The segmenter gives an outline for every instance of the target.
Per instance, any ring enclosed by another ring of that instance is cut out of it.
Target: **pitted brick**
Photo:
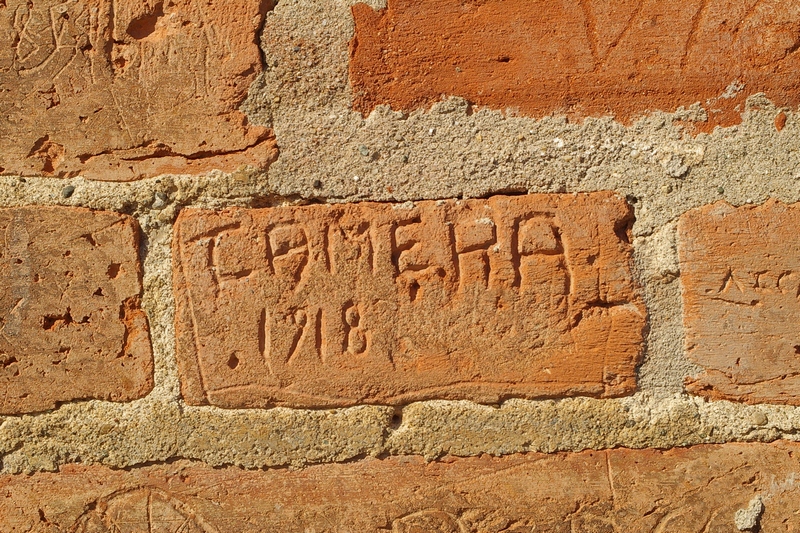
[[[0,414],[17,414],[51,409],[61,402],[83,399],[127,401],[145,396],[153,387],[153,361],[146,315],[139,306],[142,292],[138,226],[130,216],[72,208],[27,207],[0,209],[0,342],[0,387],[3,391]]]

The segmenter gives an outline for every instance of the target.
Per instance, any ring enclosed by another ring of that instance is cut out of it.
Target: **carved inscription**
[[[128,401],[144,396],[153,386],[153,364],[146,316],[140,307],[141,286],[138,256],[138,230],[132,218],[123,215],[68,208],[27,207],[0,210],[0,379],[0,414],[17,414],[51,409],[60,402],[82,399]]]
[[[634,368],[639,359],[644,312],[630,273],[630,248],[625,231],[632,219],[630,208],[614,195],[496,197],[488,200],[422,202],[414,206],[370,204],[223,211],[183,211],[176,225],[174,281],[178,299],[177,328],[179,358],[184,396],[189,403],[231,407],[285,405],[312,407],[350,405],[362,402],[394,404],[427,398],[466,398],[490,402],[509,397],[539,397],[568,394],[612,396],[628,393],[635,388]]]
[[[579,117],[612,115],[626,123],[649,111],[661,110],[671,112],[700,102],[706,112],[695,117],[701,130],[740,122],[747,96],[763,92],[779,106],[795,107],[800,101],[795,74],[800,66],[800,4],[791,0],[677,0],[663,3],[641,0],[583,0],[563,3],[544,0],[442,0],[422,3],[411,0],[387,0],[385,8],[376,10],[366,3],[354,4],[355,34],[350,44],[349,78],[353,87],[353,107],[367,116],[377,105],[387,104],[398,110],[429,106],[439,101],[442,94],[461,96],[475,104],[503,110],[509,108],[538,117],[560,112]]]
[[[250,125],[238,109],[250,84],[262,69],[256,36],[271,0],[214,3],[185,0],[6,0],[0,3],[0,88],[0,173],[70,177],[79,174],[93,179],[126,181],[167,172],[201,172],[213,169],[234,170],[243,164],[266,167],[278,155],[271,130]]]
[[[723,202],[689,212],[680,221],[680,253],[687,349],[689,357],[706,371],[688,383],[690,391],[711,397],[754,402],[770,402],[800,404],[800,298],[800,247],[795,236],[800,229],[800,206],[771,201],[759,207],[749,206],[734,208]]]

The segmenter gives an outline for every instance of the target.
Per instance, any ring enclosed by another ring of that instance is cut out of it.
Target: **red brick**
[[[640,359],[645,312],[631,275],[631,249],[627,234],[633,213],[625,201],[607,192],[585,195],[537,195],[462,201],[419,202],[415,207],[373,203],[227,211],[186,210],[180,216],[175,229],[174,283],[177,303],[176,336],[183,393],[188,403],[235,407],[293,406],[298,407],[346,406],[361,403],[398,404],[431,398],[470,399],[491,403],[509,397],[541,398],[567,395],[618,396],[635,390],[635,367]]]
[[[476,104],[502,110],[511,108],[535,118],[561,112],[576,117],[612,115],[625,123],[649,110],[671,111],[700,101],[710,113],[705,129],[739,122],[745,96],[763,92],[778,105],[796,106],[800,101],[800,82],[795,74],[800,68],[800,4],[790,0],[679,0],[668,2],[624,0],[587,0],[580,2],[554,2],[546,0],[388,0],[388,8],[376,12],[363,3],[353,6],[356,30],[351,46],[350,80],[354,91],[354,108],[366,114],[381,103],[400,110],[430,105],[444,95],[459,95]],[[729,89],[742,88],[738,95]]]
[[[250,124],[238,109],[247,94],[249,85],[263,69],[256,39],[272,0],[229,0],[222,2],[111,0],[5,0],[0,3],[0,133],[3,147],[0,156],[0,173],[67,177],[79,174],[92,179],[126,181],[163,173],[195,173],[215,169],[231,171],[245,164],[264,168],[278,156],[272,131]]]
[[[709,397],[751,402],[773,402],[800,405],[800,330],[797,325],[800,320],[800,246],[796,237],[800,229],[800,204],[788,205],[771,201],[764,205],[735,208],[723,202],[691,211],[681,218],[679,226],[679,246],[687,352],[690,359],[705,370],[700,376],[688,382],[689,391]]]
[[[153,363],[146,316],[139,306],[142,287],[138,254],[139,234],[135,220],[124,215],[73,208],[30,207],[0,209],[0,334],[0,414],[16,414],[49,409],[61,402],[83,399],[127,401],[144,396],[153,386]]]
[[[797,510],[800,445],[793,443],[733,444],[664,451],[646,450],[619,450],[566,454],[450,459],[432,463],[406,457],[314,466],[301,470],[282,469],[246,471],[235,468],[216,469],[186,462],[121,471],[98,466],[66,466],[58,473],[0,477],[0,531],[95,533],[114,532],[125,533],[183,531],[195,533],[229,533],[337,531],[418,533],[653,532],[733,532],[736,512],[760,495],[764,508],[758,519],[762,531],[796,531],[800,526]]]

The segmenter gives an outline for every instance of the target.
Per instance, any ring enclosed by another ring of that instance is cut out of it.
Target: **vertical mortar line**
[[[675,225],[671,230],[675,245],[676,262],[678,271],[677,278],[673,281],[674,289],[677,293],[675,296],[678,321],[677,331],[678,335],[675,341],[678,345],[674,347],[675,352],[688,367],[691,371],[690,373],[694,374],[700,371],[700,368],[690,361],[687,355],[686,348],[686,335],[683,317],[684,317],[683,281],[680,271],[680,265],[679,240],[677,219]],[[688,394],[684,388],[683,393]]]
[[[174,327],[175,305],[172,289],[172,257],[171,242],[173,230],[173,223],[153,222],[151,213],[136,216],[143,233],[143,242],[140,254],[143,267],[143,288],[142,305],[148,316],[154,363],[154,388],[149,397],[168,402],[176,400],[180,397],[175,348]]]
[[[632,239],[632,265],[631,269],[634,282],[641,287],[642,296],[645,306],[646,317],[645,328],[642,347],[642,357],[641,362],[635,370],[636,376],[636,391],[640,393],[645,391],[642,381],[641,370],[650,357],[651,347],[653,308],[649,292],[649,287],[645,273],[646,268],[644,264],[646,262],[642,257],[645,252],[642,250],[643,246],[637,243],[638,239],[634,236]],[[634,210],[634,226],[636,223],[637,207],[633,206]]]
[[[677,250],[671,249],[674,242],[677,248],[676,220],[672,220],[665,223],[649,235],[635,239],[634,256],[637,280],[642,287],[648,314],[648,327],[645,342],[645,356],[642,363],[637,370],[637,382],[640,393],[653,393],[658,396],[671,395],[676,393],[685,394],[683,379],[697,369],[686,357],[684,350],[684,332],[682,322],[683,313],[679,272],[673,280],[663,279],[663,273],[658,271],[660,257],[667,257],[667,261],[675,260],[675,267],[678,268]]]

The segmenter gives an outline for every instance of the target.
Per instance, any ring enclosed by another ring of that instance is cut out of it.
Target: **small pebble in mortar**
[[[151,207],[158,210],[162,209],[166,206],[168,201],[168,197],[165,193],[161,192],[156,192],[154,196],[154,200]]]

